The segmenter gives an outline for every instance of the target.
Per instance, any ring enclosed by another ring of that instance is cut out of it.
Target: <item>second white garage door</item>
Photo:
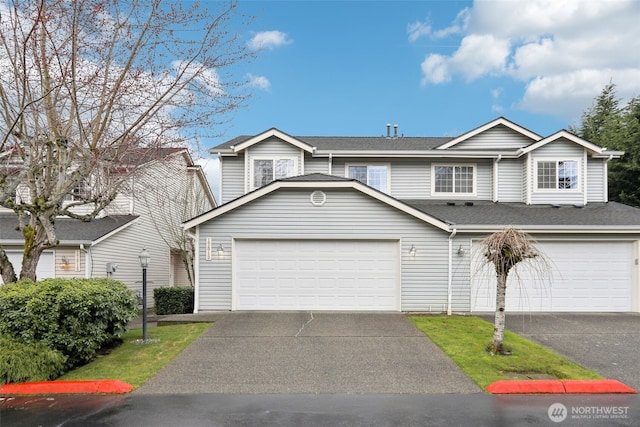
[[[552,272],[546,280],[526,269],[519,269],[520,281],[511,273],[508,281],[506,307],[507,311],[603,312],[632,312],[634,259],[632,242],[592,242],[540,242],[538,246],[550,261]],[[474,273],[472,283],[472,311],[495,311],[495,274],[492,269],[485,268],[481,273]],[[478,271],[477,259],[474,255],[476,266],[473,271]],[[474,252],[478,252],[478,247],[474,246]]]
[[[233,306],[235,310],[337,310],[370,311],[400,311],[400,266],[399,241],[357,240],[236,240],[234,252]]]

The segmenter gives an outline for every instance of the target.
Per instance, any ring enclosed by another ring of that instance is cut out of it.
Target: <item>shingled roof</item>
[[[402,150],[429,150],[434,149],[441,145],[454,139],[451,137],[407,137],[389,138],[381,136],[379,137],[360,137],[338,136],[292,136],[302,142],[321,151],[328,150],[357,150],[370,151],[387,150],[391,151]],[[211,151],[230,149],[231,147],[236,146],[254,137],[254,136],[243,135],[212,148]]]
[[[454,201],[438,200],[401,200],[402,202],[438,219],[453,225],[468,226],[516,226],[524,228],[541,226],[548,227],[601,227],[605,228],[618,227],[640,227],[640,209],[614,202],[602,203],[590,203],[586,206],[562,205],[527,205],[523,203],[496,203],[488,201],[470,201],[458,200]]]
[[[96,219],[86,222],[68,218],[58,218],[55,223],[57,236],[61,243],[72,242],[92,242],[112,232],[138,218],[136,215],[115,215]],[[20,242],[25,239],[17,229],[18,223],[17,215],[9,214],[0,214],[0,243],[13,242]]]

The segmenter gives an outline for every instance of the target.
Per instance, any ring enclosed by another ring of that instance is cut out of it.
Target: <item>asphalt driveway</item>
[[[507,314],[506,328],[550,348],[569,359],[610,379],[616,379],[640,391],[640,314],[556,314]],[[481,316],[491,321],[491,316]]]
[[[220,314],[213,326],[157,374],[137,390],[134,394],[235,393],[249,394],[264,393],[401,393],[418,394],[441,393],[476,393],[481,391],[454,363],[401,313],[386,313],[235,312]]]

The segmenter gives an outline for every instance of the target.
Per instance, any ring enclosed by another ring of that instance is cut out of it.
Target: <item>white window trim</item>
[[[292,176],[296,176],[299,175],[298,164],[298,158],[295,156],[252,156],[249,162],[250,163],[249,170],[250,168],[249,182],[249,186],[250,190],[254,190],[257,188],[254,184],[254,165],[255,161],[264,160],[269,160],[273,161],[282,160],[292,160],[294,173]]]
[[[476,163],[431,163],[431,193],[433,197],[441,197],[460,198],[477,197],[478,168]],[[436,176],[435,171],[436,167],[473,167],[473,177],[472,192],[467,193],[453,192],[436,192]]]
[[[345,172],[344,177],[351,178],[349,174],[349,168],[353,166],[385,166],[387,170],[387,174],[386,185],[385,189],[381,190],[383,192],[390,195],[390,190],[391,186],[390,184],[391,178],[391,163],[375,162],[353,162],[351,163],[345,163]]]
[[[537,157],[533,159],[533,191],[536,193],[557,193],[559,192],[564,194],[569,193],[578,193],[582,191],[583,171],[582,172],[583,164],[580,158],[572,157]],[[568,161],[574,161],[577,165],[577,186],[573,189],[562,189],[558,188],[557,175],[557,166],[558,162],[565,162]],[[538,188],[538,162],[556,162],[556,189],[542,189]]]

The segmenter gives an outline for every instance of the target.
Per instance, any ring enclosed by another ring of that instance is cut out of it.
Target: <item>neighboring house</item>
[[[500,118],[455,138],[398,137],[396,130],[380,137],[294,137],[273,128],[258,135],[239,137],[210,150],[221,158],[221,206],[184,223],[184,227],[197,235],[196,310],[376,310],[434,312],[482,312],[495,310],[495,275],[489,267],[482,268],[481,239],[509,225],[530,233],[551,262],[549,276],[541,279],[523,265],[512,272],[507,294],[508,311],[640,312],[638,251],[640,239],[640,209],[607,201],[607,165],[624,154],[603,148],[563,130],[545,138],[504,118]]]
[[[184,220],[215,207],[216,203],[201,167],[195,165],[187,149],[181,148],[166,148],[158,151],[152,160],[144,163],[139,173],[132,177],[127,186],[123,188],[114,201],[94,220],[87,222],[61,217],[56,220],[56,231],[60,244],[42,254],[37,269],[37,279],[53,277],[111,277],[121,281],[140,294],[142,273],[138,257],[144,246],[152,256],[148,270],[148,296],[152,302],[152,289],[161,286],[190,286],[190,282],[182,259],[180,237],[184,235],[181,224]],[[18,275],[21,267],[23,238],[16,228],[18,218],[7,209],[0,212],[0,242],[7,252]]]

